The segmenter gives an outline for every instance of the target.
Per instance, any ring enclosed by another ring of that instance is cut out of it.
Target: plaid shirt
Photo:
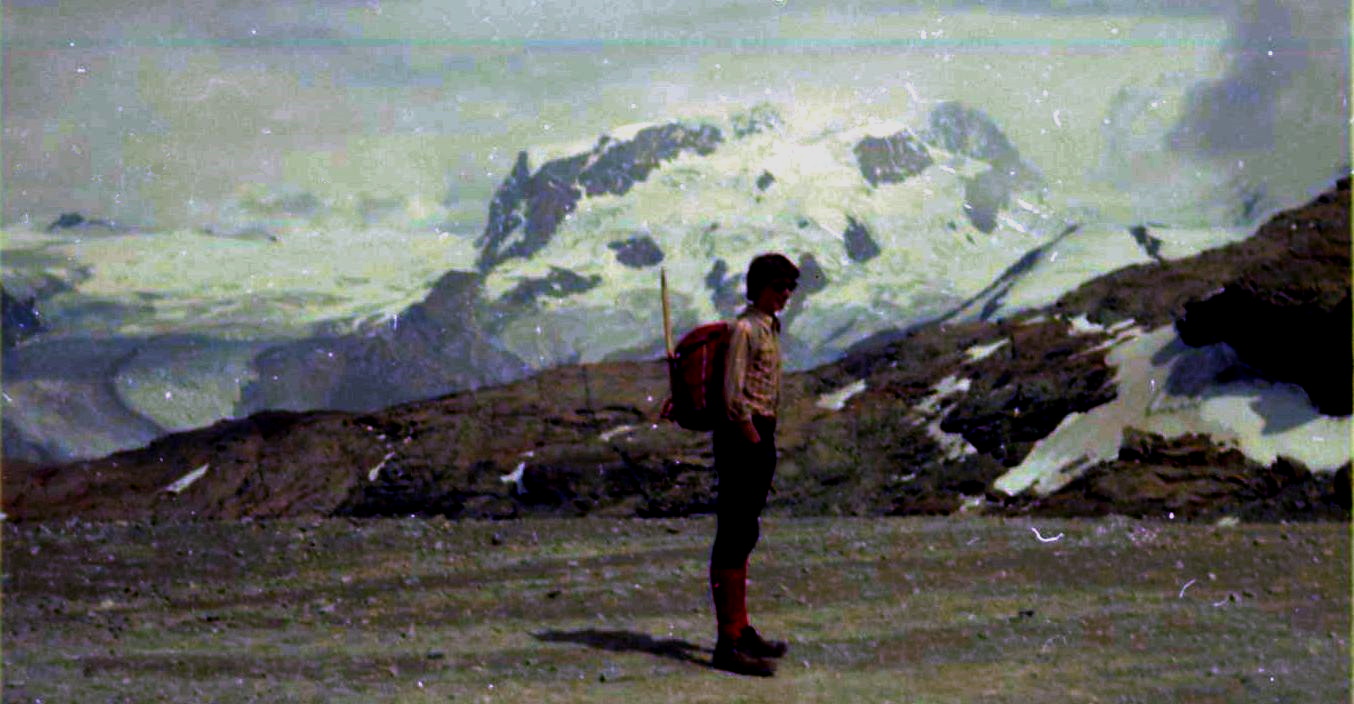
[[[780,396],[781,362],[779,339],[780,323],[776,317],[749,305],[733,323],[726,361],[724,380],[724,396],[728,418],[733,421],[750,420],[753,415],[775,417]]]

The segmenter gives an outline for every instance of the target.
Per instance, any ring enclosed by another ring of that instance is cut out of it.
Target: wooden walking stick
[[[674,355],[672,333],[670,315],[670,304],[666,273],[665,268],[660,268],[660,277],[664,335],[666,358],[671,361]]]

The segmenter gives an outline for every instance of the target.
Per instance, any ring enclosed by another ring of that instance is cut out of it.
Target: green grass
[[[5,701],[95,701],[836,701],[1335,701],[1348,696],[1349,576],[1347,524],[1206,526],[1124,521],[1038,522],[1041,534],[1063,538],[1040,543],[1027,521],[982,519],[888,520],[770,519],[753,560],[749,597],[754,619],[765,632],[790,639],[791,651],[774,680],[741,679],[707,667],[713,632],[704,570],[713,521],[707,518],[669,521],[587,520],[496,523],[398,520],[5,528]]]

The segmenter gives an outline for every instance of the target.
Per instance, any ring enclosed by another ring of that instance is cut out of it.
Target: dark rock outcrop
[[[984,363],[974,365],[968,377],[971,381],[970,389],[940,424],[941,430],[960,434],[976,449],[1009,467],[1022,461],[1036,442],[1050,434],[1067,415],[1086,411],[1114,399],[1117,395],[1112,370],[1101,355],[1083,353],[1087,347],[1084,341],[1068,334],[1066,324],[1058,322],[1010,327],[1009,342]]]
[[[1304,299],[1288,295],[1304,293],[1297,291],[1254,290],[1233,284],[1216,295],[1186,305],[1186,315],[1176,324],[1183,341],[1196,347],[1224,341],[1234,349],[1242,360],[1268,379],[1295,383],[1302,387],[1318,410],[1327,415],[1345,416],[1351,414],[1351,390],[1354,386],[1350,341],[1354,336],[1349,291],[1336,301],[1321,301],[1318,296]]]
[[[1212,520],[1227,515],[1245,520],[1314,519],[1348,519],[1350,490],[1349,464],[1334,473],[1315,474],[1296,461],[1280,457],[1268,467],[1248,459],[1238,450],[1221,447],[1205,436],[1191,434],[1172,439],[1128,429],[1116,460],[1093,467],[1063,490],[1048,498],[1012,502],[1012,506],[1054,515],[1101,515],[1112,513],[1141,517],[1172,517],[1183,520]]]
[[[719,129],[708,125],[689,127],[676,123],[642,129],[631,141],[617,141],[604,135],[590,152],[548,162],[531,176],[525,151],[520,153],[511,171],[494,195],[486,228],[476,242],[481,249],[477,264],[479,271],[487,272],[504,260],[515,257],[528,258],[547,244],[562,221],[573,211],[585,192],[590,198],[604,194],[625,195],[635,183],[644,181],[653,170],[686,151],[708,156],[722,140]]]
[[[690,151],[702,155],[711,154],[722,139],[718,129],[707,124],[692,128],[673,123],[664,126],[646,128],[637,133],[633,140],[616,142],[605,137],[599,141],[600,154],[578,175],[578,181],[590,197],[604,194],[625,195],[635,183],[644,181],[651,171],[685,151]]]
[[[77,212],[63,213],[46,228],[46,232],[53,232],[59,229],[69,229],[80,226],[86,223],[84,216]]]
[[[552,266],[549,274],[544,277],[524,279],[501,297],[500,301],[512,307],[533,306],[539,297],[544,296],[555,298],[563,298],[571,295],[588,291],[601,283],[601,276],[596,274],[585,277],[570,270]]]
[[[965,323],[951,325],[926,324],[916,328],[891,341],[860,347],[838,362],[792,377],[786,388],[790,401],[785,430],[778,439],[786,474],[801,477],[796,481],[778,479],[778,493],[772,505],[812,514],[934,514],[955,511],[967,497],[981,496],[989,484],[1004,472],[1007,453],[1014,454],[1022,444],[1006,448],[995,442],[989,452],[954,452],[934,432],[947,417],[980,434],[981,428],[1000,426],[1010,437],[1023,434],[1021,407],[1000,408],[978,423],[964,392],[942,393],[945,378],[983,379],[978,384],[1012,383],[1003,379],[1006,368],[1020,365],[1022,358],[1038,359],[1041,344],[1053,344],[1057,336],[1034,336],[1014,363],[999,352],[975,365],[964,352],[974,345],[990,343],[1020,332],[1017,325],[985,323]],[[866,387],[836,412],[817,407],[819,396],[848,386],[861,379]],[[1046,423],[1046,419],[1033,415],[1031,422]],[[797,424],[789,421],[793,416],[807,419]],[[1089,347],[1093,344],[1083,338],[1076,341]]]
[[[1129,228],[1130,234],[1138,245],[1141,247],[1145,254],[1160,263],[1164,261],[1160,253],[1160,248],[1162,244],[1162,240],[1151,235],[1146,226],[1140,225]]]
[[[1303,387],[1318,410],[1329,415],[1350,415],[1354,385],[1354,356],[1349,341],[1354,338],[1351,308],[1350,261],[1349,178],[1343,179],[1335,192],[1320,197],[1300,213],[1282,213],[1261,228],[1261,234],[1267,234],[1272,246],[1262,251],[1234,246],[1246,255],[1207,295],[1186,303],[1175,325],[1183,341],[1193,347],[1226,342],[1244,362],[1268,379],[1295,383]]]
[[[783,124],[783,120],[777,111],[769,104],[762,103],[754,106],[746,112],[734,115],[732,119],[732,130],[735,138],[741,138],[771,130],[779,129]]]
[[[655,241],[648,234],[608,243],[608,248],[615,252],[617,261],[630,268],[640,269],[656,265],[662,262],[664,258],[664,254]]]
[[[50,223],[46,229],[49,233],[61,230],[76,230],[85,231],[95,228],[116,232],[124,232],[130,229],[109,220],[87,218],[77,212],[66,212]]]
[[[1335,188],[1304,207],[1275,215],[1251,238],[1183,260],[1135,266],[1101,277],[1066,295],[1053,306],[1057,311],[1084,311],[1092,321],[1109,324],[1129,317],[1151,327],[1173,322],[1185,343],[1198,346],[1227,341],[1245,363],[1269,379],[1300,384],[1323,414],[1348,415],[1351,407],[1350,238],[1350,180],[1344,177]]]
[[[36,304],[36,296],[20,300],[10,295],[4,288],[0,286],[0,301],[3,307],[0,323],[4,348],[12,347],[24,339],[43,331],[44,325]]]
[[[965,214],[975,227],[984,232],[993,232],[997,223],[997,213],[1008,206],[1011,192],[1037,184],[1040,179],[1037,170],[1022,159],[1017,149],[991,119],[982,111],[951,101],[939,105],[931,111],[926,139],[950,151],[989,163],[993,167],[975,177],[965,179]]]
[[[968,107],[959,102],[949,101],[937,105],[930,114],[926,139],[949,151],[987,162],[999,171],[1016,180],[1024,180],[1032,175],[1032,169],[1023,162],[1016,148],[990,117],[980,110]]]
[[[307,409],[320,408],[367,411],[398,403],[517,378],[527,373],[526,364],[498,346],[486,332],[488,312],[480,309],[478,299],[481,282],[477,274],[452,271],[438,280],[427,298],[387,322],[367,326],[353,334],[310,339],[272,348],[254,360],[259,379],[245,387],[237,411],[242,415],[265,409]]]
[[[863,177],[874,187],[882,183],[898,183],[920,173],[932,164],[933,160],[923,142],[909,131],[901,131],[887,137],[866,137],[856,144],[853,150]]]
[[[498,261],[485,259],[490,247],[500,247],[510,234],[521,230],[524,223],[524,212],[530,201],[529,196],[539,196],[534,190],[529,192],[528,188],[533,184],[526,151],[520,151],[508,175],[495,193],[490,203],[488,219],[485,231],[475,243],[482,248],[479,267],[481,271],[485,271]]]
[[[1232,188],[1235,201],[1234,214],[1232,221],[1236,226],[1248,226],[1253,224],[1258,216],[1263,210],[1274,207],[1273,199],[1269,196],[1268,191],[1264,183],[1254,183],[1247,180],[1241,180],[1232,184]],[[1343,173],[1349,173],[1348,168]]]
[[[1208,299],[1242,277],[1244,273],[1272,270],[1277,277],[1289,276],[1298,281],[1320,278],[1335,289],[1348,284],[1350,232],[1349,212],[1350,182],[1348,177],[1341,179],[1334,188],[1305,206],[1276,214],[1250,238],[1184,259],[1130,266],[1095,279],[1062,296],[1051,308],[1055,312],[1073,316],[1084,312],[1093,323],[1110,324],[1130,318],[1151,328],[1185,317],[1185,304]]]
[[[1010,177],[994,168],[983,172],[975,177],[963,179],[965,187],[965,197],[963,208],[966,217],[975,228],[985,233],[990,233],[995,230],[998,223],[997,216],[1000,211],[1010,206],[1011,181]]]
[[[711,292],[711,300],[717,311],[726,316],[731,315],[746,303],[744,277],[741,272],[730,275],[728,264],[722,259],[716,259],[711,269],[706,275],[704,282],[706,286]]]
[[[825,289],[829,282],[827,275],[812,253],[805,253],[799,255],[797,265],[800,271],[800,275],[797,288],[784,311],[780,315],[786,329],[793,330],[793,322],[803,310],[811,296]],[[788,356],[789,350],[783,348],[782,353]]]
[[[1350,344],[1354,331],[1351,321],[1350,250],[1348,210],[1348,178],[1336,196],[1345,200],[1318,200],[1305,219],[1281,215],[1263,228],[1272,232],[1288,227],[1286,246],[1241,267],[1212,294],[1187,303],[1175,326],[1184,342],[1195,347],[1225,341],[1244,362],[1271,380],[1293,382],[1303,387],[1320,412],[1332,415],[1350,415],[1354,360]],[[1338,233],[1335,237],[1322,236],[1322,230]]]
[[[880,248],[873,238],[867,226],[849,215],[847,227],[843,234],[846,253],[851,260],[860,263],[868,261],[878,256],[881,252]]]
[[[799,256],[797,264],[800,270],[800,276],[795,294],[801,297],[808,296],[826,289],[830,282],[828,276],[812,253],[806,252]]]

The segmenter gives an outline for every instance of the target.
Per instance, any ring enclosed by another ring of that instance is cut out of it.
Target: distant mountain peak
[[[512,170],[494,195],[486,228],[476,243],[482,249],[476,265],[481,272],[488,272],[501,262],[514,257],[528,258],[547,244],[563,219],[572,213],[585,192],[590,197],[606,194],[623,195],[666,162],[687,151],[708,155],[724,140],[719,129],[707,124],[688,126],[673,122],[640,129],[632,139],[620,141],[604,134],[589,152],[552,160],[530,175],[526,152],[520,152]]]

